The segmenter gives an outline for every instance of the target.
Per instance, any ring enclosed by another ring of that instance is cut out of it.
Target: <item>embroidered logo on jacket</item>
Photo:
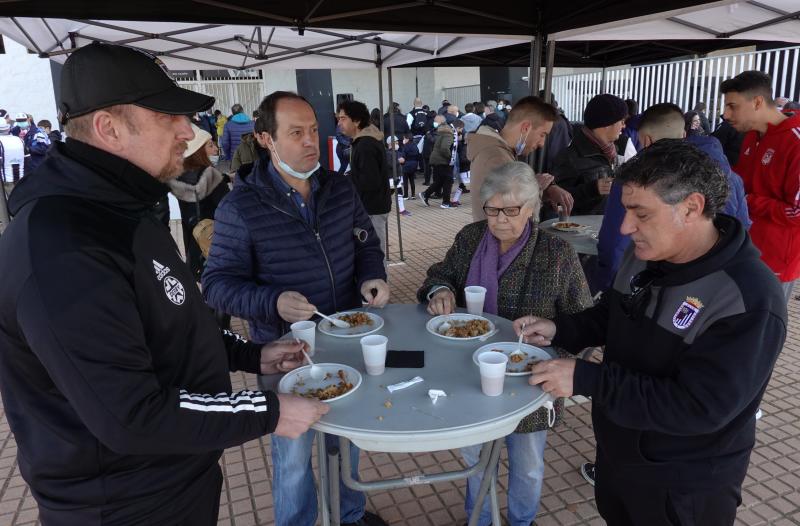
[[[672,321],[674,326],[678,329],[683,330],[688,328],[694,321],[700,311],[704,306],[700,299],[693,297],[687,297],[685,301],[680,306],[673,316]]]
[[[167,298],[173,303],[177,305],[182,305],[186,298],[186,292],[181,282],[174,277],[167,275],[170,271],[169,267],[161,264],[155,260],[153,262],[154,270],[158,281],[162,281]]]
[[[762,165],[768,165],[772,159],[775,152],[775,150],[770,148],[766,150],[763,156],[761,161]]]

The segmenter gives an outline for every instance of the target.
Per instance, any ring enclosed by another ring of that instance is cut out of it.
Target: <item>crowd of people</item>
[[[267,391],[232,391],[229,371],[283,374],[303,364],[304,341],[282,339],[292,323],[365,305],[380,308],[390,301],[384,237],[391,204],[416,197],[423,207],[439,196],[443,210],[459,205],[462,193],[471,191],[472,221],[459,231],[442,262],[432,262],[416,296],[433,316],[465,307],[464,286],[485,287],[484,311],[512,320],[516,333],[530,344],[555,347],[560,357],[535,364],[529,382],[555,397],[556,422],[562,419],[564,396],[591,396],[597,460],[581,469],[593,486],[600,515],[612,525],[733,524],[755,436],[756,413],[786,336],[787,305],[800,270],[800,123],[787,100],[777,107],[768,75],[749,70],[723,83],[725,137],[710,136],[702,104],[687,112],[672,103],[655,104],[639,114],[635,101],[600,93],[587,102],[581,123],[569,123],[554,101],[536,97],[466,104],[463,111],[446,101],[434,112],[417,99],[406,114],[395,103],[384,116],[358,101],[342,101],[336,112],[343,168],[334,173],[320,167],[318,117],[306,98],[281,90],[266,96],[251,119],[237,103],[228,117],[213,109],[214,98],[177,87],[155,58],[122,46],[94,43],[72,53],[64,65],[60,100],[67,141],[51,138],[49,123],[3,113],[4,126],[23,146],[1,143],[12,220],[0,238],[0,389],[18,449],[19,468],[39,506],[41,523],[86,525],[144,523],[200,526],[217,522],[222,473],[218,462],[223,449],[270,433],[275,521],[278,526],[313,526],[319,513],[310,457],[315,434],[308,429],[330,409],[319,401]],[[558,432],[543,409],[525,417],[505,440],[509,457],[508,521],[515,526],[534,522],[542,492],[547,432]],[[569,244],[538,226],[541,219],[559,214],[603,214],[597,258],[580,258]],[[365,509],[365,495],[342,484],[338,492],[342,525],[383,526],[387,522]],[[187,251],[184,263],[156,210],[169,190],[179,199]],[[488,505],[474,510],[481,477],[469,478],[464,509],[483,526],[491,522]],[[227,330],[230,315],[248,321],[249,342]],[[115,83],[78,84],[74,70],[97,79],[113,75]],[[604,348],[600,362],[574,357],[587,348]],[[536,151],[547,170],[537,173],[525,160]],[[467,465],[477,462],[478,446],[460,450]],[[359,451],[352,445],[353,475],[357,476]],[[428,189],[416,193],[417,173]],[[730,142],[742,143],[732,159]]]

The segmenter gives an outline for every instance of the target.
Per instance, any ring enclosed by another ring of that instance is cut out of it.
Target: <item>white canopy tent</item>
[[[37,52],[40,56],[62,62],[71,51],[94,41],[122,44],[146,50],[160,57],[167,67],[174,70],[201,69],[225,69],[234,70],[257,69],[373,68],[377,65],[392,67],[429,59],[471,53],[530,41],[530,36],[517,36],[392,33],[372,31],[308,28],[301,31],[294,27],[200,24],[173,22],[153,22],[19,18],[0,18],[0,33]]]
[[[645,42],[655,40],[678,40],[735,39],[782,42],[800,42],[800,2],[796,0],[725,0],[718,2],[596,25],[562,31],[549,35],[549,41],[561,41],[631,40]]]

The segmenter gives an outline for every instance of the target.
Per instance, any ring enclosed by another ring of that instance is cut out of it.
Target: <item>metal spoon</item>
[[[334,318],[323,314],[318,311],[314,311],[314,313],[325,319],[329,322],[336,327],[345,329],[350,328],[350,324],[343,320]]]
[[[312,379],[319,380],[323,379],[325,375],[325,371],[319,366],[314,363],[304,349],[302,352],[306,359],[309,365],[311,366],[309,374]]]

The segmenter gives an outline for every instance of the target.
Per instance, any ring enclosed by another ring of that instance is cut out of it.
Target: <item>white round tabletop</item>
[[[422,305],[395,304],[376,310],[385,321],[384,327],[376,333],[388,336],[388,350],[424,350],[424,368],[387,368],[383,376],[366,375],[359,340],[333,337],[317,332],[315,363],[346,363],[363,374],[363,383],[352,395],[330,404],[331,410],[313,428],[333,435],[344,436],[364,450],[391,452],[416,452],[450,449],[491,441],[513,432],[521,419],[536,410],[550,398],[539,388],[528,385],[528,376],[505,378],[503,395],[495,397],[485,396],[481,391],[479,370],[471,358],[476,349],[493,341],[516,341],[511,321],[484,313],[498,327],[498,332],[486,341],[455,342],[435,336],[424,328],[430,316]],[[412,379],[420,375],[424,381],[390,394],[385,386]],[[270,388],[278,382],[275,375],[258,379],[261,389]],[[428,394],[429,389],[443,390],[447,395],[433,404]]]
[[[540,223],[539,228],[568,241],[578,254],[597,255],[597,239],[604,215],[585,215],[581,216],[570,216],[568,221],[588,227],[583,230],[575,232],[569,232],[563,231],[553,228],[553,225],[559,222],[557,218],[544,221]]]

